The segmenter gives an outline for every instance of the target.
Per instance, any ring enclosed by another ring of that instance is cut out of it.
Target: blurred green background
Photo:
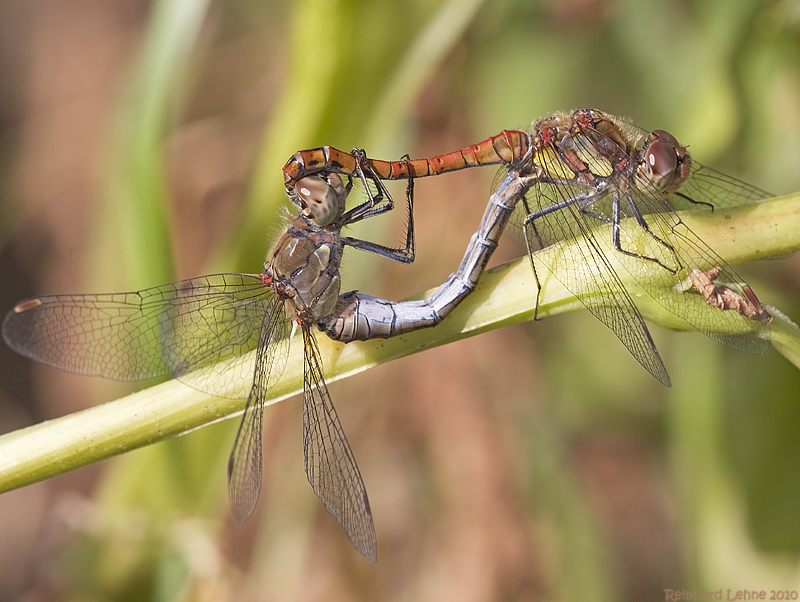
[[[379,565],[364,562],[313,494],[303,475],[300,404],[293,400],[268,409],[265,428],[265,486],[257,514],[242,528],[231,523],[224,472],[237,421],[231,420],[0,497],[0,600],[456,600],[663,601],[665,589],[800,590],[800,374],[773,350],[760,358],[728,350],[700,335],[653,330],[674,384],[669,391],[654,381],[600,323],[582,312],[493,332],[385,365],[330,387],[369,491],[379,539]],[[592,106],[674,134],[697,160],[778,194],[800,190],[800,3],[791,1],[723,0],[407,1],[103,0],[0,0],[0,296],[3,308],[36,293],[130,290],[214,271],[259,271],[269,242],[280,229],[279,208],[285,204],[280,168],[293,151],[323,144],[364,148],[374,157],[424,156],[452,150],[560,110]],[[482,212],[494,173],[486,168],[417,182],[417,262],[409,268],[347,252],[345,285],[396,300],[435,286],[455,268]],[[114,398],[130,389],[33,365],[2,347],[0,354],[0,434]],[[763,301],[800,320],[800,259],[796,256],[741,268]],[[402,216],[370,221],[368,238],[392,242],[402,237]],[[525,251],[511,240],[502,243],[496,262],[518,257]]]

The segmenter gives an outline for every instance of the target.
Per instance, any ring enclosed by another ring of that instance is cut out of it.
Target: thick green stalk
[[[0,437],[0,492],[23,486],[152,443],[225,419],[242,411],[244,401],[211,397],[173,380],[109,403],[11,433]],[[438,326],[391,339],[343,345],[320,337],[320,346],[328,382],[347,377],[387,361],[503,326],[531,319],[535,309],[536,291],[528,259],[521,259],[490,270],[483,275],[478,289]],[[706,215],[687,213],[681,216],[689,227],[730,263],[736,264],[800,249],[800,193]],[[538,313],[540,318],[580,308],[581,304],[555,278],[544,280]],[[302,387],[302,345],[294,344],[283,378],[268,393],[269,405],[299,393]],[[647,295],[637,295],[637,286],[631,277],[620,271],[620,276],[631,291],[642,313],[649,321],[672,328],[681,328],[679,321]],[[800,336],[796,327],[777,314],[772,334],[776,347],[797,365],[800,354]]]

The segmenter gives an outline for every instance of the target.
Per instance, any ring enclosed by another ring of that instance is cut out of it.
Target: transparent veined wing
[[[263,464],[262,437],[265,393],[273,386],[284,367],[288,353],[292,329],[284,311],[284,301],[275,296],[263,315],[258,344],[256,351],[252,384],[230,457],[228,467],[228,482],[231,513],[238,524],[244,523],[252,514],[257,504],[261,488]]]
[[[236,398],[245,397],[250,387],[254,360],[246,354],[257,346],[262,317],[276,297],[259,276],[242,274],[217,274],[190,279],[129,293],[39,296],[20,301],[7,315],[3,324],[3,337],[9,346],[22,355],[55,367],[77,373],[119,380],[139,380],[169,375],[205,392]],[[214,368],[219,362],[228,362],[223,369]]]
[[[306,473],[311,486],[332,516],[340,523],[352,544],[371,563],[377,562],[377,539],[366,490],[354,456],[341,425],[324,380],[321,362],[315,338],[308,325],[301,324],[305,349],[303,431]]]

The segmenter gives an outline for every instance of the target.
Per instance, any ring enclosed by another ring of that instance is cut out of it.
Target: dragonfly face
[[[664,130],[654,130],[648,137],[639,164],[637,174],[637,186],[641,189],[645,189],[650,186],[659,192],[668,194],[677,191],[684,183],[691,173],[691,159],[685,147],[681,146],[673,136]]]
[[[307,176],[297,181],[290,189],[294,193],[289,196],[318,226],[329,226],[341,217],[344,212],[347,192],[340,176],[335,173]]]

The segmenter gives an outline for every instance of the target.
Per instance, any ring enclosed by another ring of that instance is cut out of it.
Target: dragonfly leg
[[[552,244],[545,242],[535,225],[536,221],[554,212],[559,211],[576,204],[578,205],[582,213],[595,217],[594,214],[584,211],[584,208],[594,203],[598,200],[597,196],[585,192],[575,196],[547,206],[531,212],[526,199],[524,202],[524,206],[527,216],[523,223],[523,229],[525,230],[530,254]],[[536,240],[536,245],[532,244],[531,236],[528,235],[529,228]]]
[[[541,295],[542,286],[539,279],[538,272],[533,257],[536,249],[533,249],[530,243],[530,238],[528,235],[528,230],[527,225],[524,229],[525,233],[525,239],[533,275],[536,286],[536,294],[534,314],[534,321],[538,321],[538,311]],[[527,198],[523,197],[522,201],[524,210],[529,217],[531,213],[530,207],[528,203]],[[541,249],[543,245],[542,239],[533,225],[533,220],[530,223],[538,240],[539,245],[538,248]],[[526,225],[528,220],[526,218]]]
[[[552,204],[535,211],[531,211],[526,198],[522,201],[527,216],[523,224],[525,233],[526,243],[533,273],[537,288],[537,294],[534,313],[534,320],[538,320],[538,310],[541,292],[541,284],[534,259],[534,253],[549,245],[543,239],[536,226],[536,221],[552,213],[577,205],[580,213],[606,223],[611,223],[612,220],[601,215],[587,210],[608,193],[604,189],[599,192],[585,192]]]
[[[715,208],[713,204],[706,202],[702,201],[698,201],[681,192],[677,191],[672,193],[676,196],[681,198],[693,205],[700,205],[708,207],[713,212]]]
[[[599,200],[607,195],[603,194],[601,195],[588,195],[583,201],[579,203],[579,208],[582,214],[595,219],[606,224],[612,224],[613,220],[607,217],[589,210],[589,208]]]
[[[537,239],[538,247],[534,250],[538,250],[547,246],[539,234],[534,224],[538,220],[554,212],[559,211],[576,204],[578,205],[581,212],[594,217],[594,214],[585,211],[585,208],[596,202],[601,198],[594,194],[588,193],[582,193],[531,212],[525,201],[525,208],[527,215],[522,225],[526,231],[530,225]]]
[[[371,252],[386,258],[403,263],[412,263],[415,258],[414,222],[413,213],[414,178],[409,176],[406,193],[407,212],[405,246],[402,248],[392,248],[369,241],[348,237],[342,237],[341,239],[344,244],[363,251]],[[406,154],[403,159],[407,164],[410,158]]]
[[[650,237],[660,245],[666,249],[673,258],[675,267],[671,267],[655,257],[651,257],[622,248],[621,239],[620,212],[620,203],[619,194],[615,192],[612,207],[613,243],[616,250],[626,255],[655,263],[673,274],[678,272],[683,267],[675,251],[674,247],[653,233],[643,215],[630,195],[626,195],[627,204],[635,220],[639,226]]]
[[[369,198],[363,203],[345,213],[343,217],[343,224],[348,225],[393,209],[394,203],[390,193],[383,182],[373,171],[363,150],[353,149],[353,155],[356,159],[355,175],[360,179]],[[369,181],[373,183],[376,189],[375,195],[369,185]]]

